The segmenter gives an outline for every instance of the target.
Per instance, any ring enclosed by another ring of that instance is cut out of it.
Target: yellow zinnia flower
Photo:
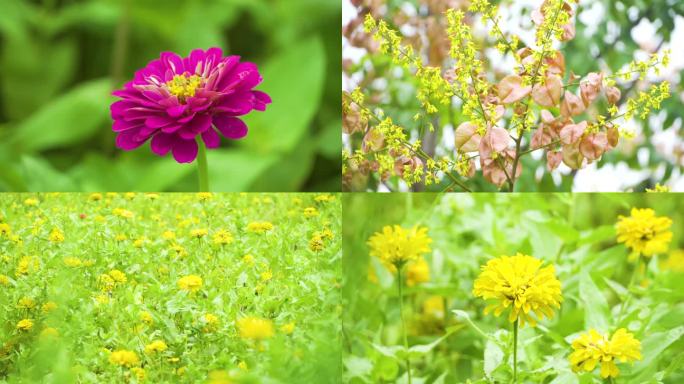
[[[130,367],[138,365],[140,362],[139,358],[135,352],[126,350],[118,350],[111,353],[109,357],[109,362],[113,364],[123,366]]]
[[[409,263],[407,266],[406,279],[406,283],[409,288],[418,284],[430,281],[430,270],[429,265],[426,260],[422,256],[419,259]]]
[[[402,265],[410,261],[416,260],[423,254],[431,251],[429,244],[433,241],[427,235],[427,228],[423,227],[415,227],[408,229],[396,225],[392,226],[385,226],[381,232],[377,232],[369,239],[367,244],[370,248],[370,255],[376,257],[386,264]]]
[[[53,243],[60,243],[64,241],[65,239],[64,233],[58,228],[54,228],[51,232],[48,237],[48,240]]]
[[[268,222],[252,222],[248,223],[247,228],[246,228],[248,232],[253,232],[258,233],[260,234],[273,229],[274,227],[272,223]]]
[[[179,288],[193,293],[198,291],[202,286],[203,281],[201,277],[196,275],[189,275],[179,279],[178,284]]]
[[[33,328],[34,324],[33,320],[29,319],[22,319],[17,323],[16,328],[18,330],[26,332],[30,331]]]
[[[164,352],[168,348],[167,344],[164,341],[160,340],[156,340],[151,343],[145,346],[145,354],[152,354],[160,352]]]
[[[641,360],[641,343],[630,333],[626,329],[622,328],[616,331],[611,338],[603,335],[594,329],[590,329],[589,331],[582,334],[572,342],[573,353],[568,357],[574,372],[583,371],[592,372],[600,362],[601,368],[600,373],[602,378],[615,377],[619,376],[619,370],[615,364],[618,359],[622,362]]]
[[[532,326],[536,326],[536,321],[531,315],[532,311],[540,318],[554,316],[553,307],[559,308],[562,300],[560,281],[556,278],[554,266],[541,267],[543,261],[527,255],[518,254],[514,256],[504,256],[490,260],[487,264],[481,267],[481,272],[474,284],[473,294],[486,300],[491,300],[495,302],[485,307],[485,315],[493,310],[496,317],[500,316],[506,309],[510,308],[508,319],[511,323],[519,320],[522,327],[526,322]]]
[[[271,320],[254,317],[245,317],[237,320],[237,325],[240,335],[243,339],[262,340],[272,337],[274,334],[273,324]]]
[[[632,208],[630,217],[620,216],[616,225],[617,235],[617,241],[625,244],[628,248],[632,249],[634,257],[641,255],[647,257],[666,252],[672,237],[672,233],[669,229],[672,223],[671,219],[667,217],[656,217],[654,211],[648,208],[644,209]]]
[[[213,243],[217,245],[225,245],[229,244],[233,242],[233,238],[230,232],[229,232],[225,230],[220,230],[214,234],[213,237]]]

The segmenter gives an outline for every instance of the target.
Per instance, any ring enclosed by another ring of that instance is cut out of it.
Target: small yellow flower
[[[324,249],[324,242],[321,236],[317,235],[315,235],[310,239],[309,244],[309,249],[314,252],[318,252]]]
[[[145,197],[150,200],[156,200],[161,196],[157,193],[145,193]]]
[[[16,329],[20,331],[26,332],[30,331],[33,328],[34,324],[33,320],[29,319],[22,319],[17,323],[16,328]]]
[[[9,236],[11,233],[11,228],[9,224],[5,223],[0,223],[0,235],[5,236]]]
[[[254,257],[250,254],[248,254],[244,256],[242,260],[245,264],[249,265],[253,265],[254,263]]]
[[[245,317],[237,320],[237,326],[239,330],[240,336],[242,339],[261,340],[271,338],[274,334],[273,324],[271,320],[254,317]]]
[[[23,256],[20,260],[15,271],[15,276],[27,275],[35,272],[40,269],[40,261],[37,257],[29,256]]]
[[[261,276],[261,281],[264,282],[271,280],[273,276],[273,274],[271,270],[267,270],[267,271],[262,272],[260,276]]]
[[[115,241],[120,242],[126,241],[129,238],[124,234],[117,234],[115,237]]]
[[[216,331],[219,325],[220,320],[219,319],[216,315],[209,313],[208,313],[203,316],[203,318],[205,325],[203,329],[203,332],[207,333],[211,332]]]
[[[51,301],[47,301],[49,302],[45,302],[41,307],[41,311],[46,314],[54,310],[58,307],[56,303]]]
[[[423,314],[429,317],[437,319],[443,319],[445,314],[444,298],[440,296],[429,296],[423,303],[422,308]]]
[[[171,247],[171,250],[175,253],[176,257],[178,257],[182,258],[186,256],[187,256],[187,250],[182,246],[177,244],[173,244]]]
[[[176,237],[175,231],[167,230],[162,233],[162,238],[166,240],[174,240]]]
[[[94,201],[98,201],[102,200],[103,196],[101,193],[93,193],[89,195],[89,200]]]
[[[110,302],[110,300],[109,296],[102,294],[95,296],[95,301],[99,304],[106,304]]]
[[[668,186],[664,186],[657,182],[653,189],[646,188],[646,192],[649,193],[665,193],[670,192],[670,188]]]
[[[81,259],[80,259],[76,257],[65,257],[63,261],[66,266],[74,268],[76,267],[80,267],[83,263],[82,263]]]
[[[547,317],[551,318],[554,314],[553,308],[559,308],[562,300],[560,281],[556,278],[554,266],[541,267],[542,261],[531,256],[519,254],[515,256],[504,256],[490,260],[481,268],[481,272],[474,283],[473,294],[486,300],[495,301],[484,309],[485,315],[492,311],[498,318],[505,310],[510,309],[508,320],[512,323],[520,319],[520,325],[524,326],[526,322],[535,327],[536,321],[531,315],[533,311],[539,318]]]
[[[147,239],[143,237],[137,239],[133,242],[133,246],[136,248],[141,248],[143,247],[146,240]]]
[[[178,285],[181,290],[185,290],[193,293],[198,291],[202,286],[203,281],[201,277],[196,275],[189,275],[185,276],[178,280]]]
[[[238,364],[238,368],[243,371],[247,371],[248,369],[248,367],[246,363],[247,362],[241,361]]]
[[[129,219],[134,217],[134,213],[128,210],[121,208],[116,208],[112,211],[113,215],[123,218]]]
[[[153,319],[152,314],[146,311],[141,311],[139,315],[140,320],[144,323],[148,325],[150,325],[152,324],[154,320]]]
[[[673,221],[667,217],[656,217],[654,210],[647,208],[644,209],[632,208],[630,217],[620,216],[616,225],[617,235],[617,241],[624,244],[633,251],[633,256],[639,256],[650,257],[656,254],[661,254],[666,252],[672,237],[672,232],[669,230]]]
[[[214,234],[213,237],[213,243],[217,245],[225,245],[229,244],[233,242],[233,238],[230,232],[229,232],[225,230],[220,230]]]
[[[660,263],[661,269],[668,269],[680,273],[684,273],[684,250],[678,249],[671,252],[670,253],[668,258]],[[0,276],[0,284],[2,284],[2,276]]]
[[[293,333],[295,328],[295,322],[290,322],[281,326],[280,329],[284,334],[288,335]]]
[[[134,192],[128,192],[124,194],[124,198],[128,200],[133,200],[136,196],[137,194]]]
[[[35,301],[32,298],[28,297],[23,297],[18,301],[17,308],[29,310],[34,308],[36,305]]]
[[[0,284],[1,286],[5,286],[9,285],[9,277],[5,275],[0,274]]]
[[[98,278],[98,285],[101,291],[106,292],[112,291],[115,285],[116,284],[114,280],[110,275],[106,274],[101,274]]]
[[[247,226],[247,231],[261,234],[268,231],[272,230],[274,227],[272,223],[263,221],[265,222],[250,222]]]
[[[160,340],[156,340],[151,343],[145,346],[145,354],[151,355],[152,354],[159,353],[163,352],[168,349],[167,345],[164,341]]]
[[[381,232],[376,232],[368,241],[371,256],[376,257],[386,264],[402,265],[410,261],[416,260],[423,254],[430,252],[430,243],[433,241],[427,235],[427,228],[423,227],[414,227],[409,230],[396,225],[394,226],[385,226]]]
[[[208,234],[208,230],[206,229],[195,229],[190,232],[190,236],[198,239],[203,237],[207,235]]]
[[[108,274],[112,278],[114,282],[119,283],[125,283],[127,282],[127,278],[124,272],[121,271],[116,269],[112,269]]]
[[[212,199],[213,197],[213,193],[207,192],[201,192],[196,194],[198,200],[201,201],[208,201]]]
[[[336,197],[330,194],[320,194],[322,195],[318,195],[313,199],[317,202],[327,202],[334,201]]]
[[[426,260],[422,257],[418,258],[420,259],[411,262],[407,265],[406,278],[406,283],[408,287],[412,287],[418,284],[430,281],[430,270],[429,265]]]
[[[51,232],[48,237],[48,240],[53,243],[60,243],[64,241],[65,239],[64,233],[58,228],[54,228]]]
[[[36,206],[39,204],[39,200],[35,198],[26,198],[28,199],[24,200],[24,205],[29,206]]]
[[[315,217],[319,215],[319,214],[316,208],[314,207],[308,207],[304,209],[303,215],[307,218]]]
[[[111,353],[109,357],[109,362],[115,365],[130,367],[139,365],[140,361],[138,356],[135,352],[126,350],[118,350]]]
[[[47,327],[42,330],[40,334],[40,338],[43,340],[47,340],[52,339],[59,337],[59,333],[57,329],[51,327]]]
[[[139,367],[133,367],[132,369],[131,367],[131,372],[134,374],[138,381],[142,381],[145,380],[146,377],[146,373],[144,369]]]
[[[181,376],[183,376],[187,370],[187,367],[178,367],[180,368],[176,369],[176,375]]]
[[[614,362],[618,361],[623,362],[641,360],[641,343],[630,333],[626,329],[622,328],[616,331],[611,338],[603,335],[594,329],[590,329],[589,331],[582,334],[572,342],[573,351],[569,357],[569,361],[574,372],[582,371],[591,372],[600,364],[600,373],[602,378],[615,377],[619,376],[619,370]]]

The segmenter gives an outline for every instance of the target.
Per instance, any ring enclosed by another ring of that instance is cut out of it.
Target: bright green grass
[[[341,203],[338,196],[306,194],[213,194],[206,199],[196,194],[106,194],[102,196],[82,194],[0,194],[0,222],[8,223],[11,233],[0,234],[0,273],[8,279],[0,288],[0,382],[17,383],[227,383],[218,378],[225,377],[236,383],[333,383],[340,377],[339,304],[339,279]],[[272,321],[274,336],[261,342],[241,338],[235,321],[249,315]],[[135,351],[147,378],[139,381],[131,370],[110,363],[110,352],[121,349]],[[199,275],[204,283],[196,294],[179,289],[178,280],[185,275]],[[125,273],[126,282],[117,283],[110,291],[103,290],[102,276],[115,269]],[[308,244],[316,232],[330,230],[333,238],[323,240],[323,250],[312,251]],[[160,354],[145,355],[144,346],[155,340],[163,340],[169,348]],[[258,234],[245,229],[253,220],[273,223],[273,230]],[[230,232],[234,241],[225,245],[214,244],[213,237],[220,229]],[[204,316],[209,312],[220,319],[216,329],[207,331]],[[64,234],[65,240],[59,244],[47,240],[55,227]],[[16,326],[20,320],[29,318],[35,323],[30,331],[19,331]],[[25,297],[35,301],[34,309],[20,309],[17,304]],[[46,327],[57,329],[58,337],[40,336]],[[30,260],[28,274],[17,273],[22,261]],[[40,308],[47,302],[54,302],[57,308],[45,314]],[[67,266],[64,258],[79,258],[81,266]],[[207,229],[206,237],[192,238],[192,230]],[[151,325],[141,320],[143,310],[153,315]],[[307,218],[303,210],[313,206],[318,214]],[[294,331],[289,334],[280,327],[294,322]]]

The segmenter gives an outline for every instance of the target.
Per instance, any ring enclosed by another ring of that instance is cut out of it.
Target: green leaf
[[[72,191],[76,190],[75,183],[67,176],[54,169],[48,162],[42,159],[29,156],[22,156],[21,161],[21,166],[20,171],[23,177],[27,190],[34,192],[67,191]]]
[[[13,145],[24,151],[37,151],[71,145],[90,137],[100,128],[102,128],[109,115],[108,105],[112,99],[109,97],[110,83],[108,79],[101,79],[83,84],[70,92],[45,106],[16,128],[16,130],[10,140]]]
[[[313,37],[294,45],[278,55],[261,68],[261,73],[265,81],[257,88],[269,94],[273,101],[264,112],[253,112],[244,118],[250,130],[249,135],[238,143],[262,153],[272,153],[273,151],[288,152],[294,149],[297,144],[308,132],[311,121],[318,109],[324,84],[325,66],[325,53],[321,38]]]
[[[356,356],[347,356],[344,360],[344,364],[346,369],[345,373],[351,377],[367,377],[372,372],[373,368],[373,364],[369,359],[363,358]]]
[[[671,345],[680,339],[684,334],[684,326],[680,326],[667,331],[654,333],[647,336],[642,342],[642,353],[643,359],[635,364],[634,369],[635,372],[640,372],[651,368],[660,362],[661,353]]]
[[[438,345],[443,341],[447,339],[455,330],[447,330],[447,333],[434,341],[428,344],[422,345],[415,345],[410,347],[408,353],[409,351],[409,357],[412,358],[423,356],[431,351]]]
[[[325,126],[323,130],[319,135],[317,140],[319,151],[322,155],[330,159],[337,160],[341,159],[342,143],[341,139],[340,139],[342,122],[339,119],[338,121],[334,121]]]
[[[484,373],[486,377],[491,378],[494,371],[503,363],[505,354],[501,347],[500,347],[498,343],[492,340],[487,340],[484,351]],[[502,332],[504,330],[498,330],[497,333]],[[494,337],[499,338],[495,333]]]
[[[232,191],[236,192],[249,190],[251,185],[257,178],[262,173],[277,162],[279,158],[275,155],[260,155],[252,151],[241,149],[233,149],[229,150],[216,150],[208,151],[208,160],[210,187],[211,190],[216,191],[228,192]]]
[[[579,286],[579,292],[580,298],[583,302],[585,323],[585,328],[588,329],[593,328],[604,331],[608,330],[609,320],[609,310],[607,301],[599,289],[596,285],[587,271],[583,270],[580,275]]]

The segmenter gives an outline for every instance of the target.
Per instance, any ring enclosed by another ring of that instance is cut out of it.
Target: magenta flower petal
[[[230,116],[224,114],[214,116],[213,122],[217,129],[227,138],[236,140],[246,136],[248,129],[246,125],[243,121],[238,118]]]
[[[202,138],[207,148],[215,148],[219,147],[220,143],[220,137],[216,131],[212,128],[202,133]]]
[[[174,157],[177,162],[182,163],[190,163],[195,160],[198,152],[198,146],[195,140],[184,140],[180,139],[173,142],[172,152]]]
[[[124,150],[132,150],[151,140],[151,150],[162,157],[171,151],[177,162],[192,162],[197,156],[197,136],[200,135],[207,148],[217,148],[220,144],[220,135],[212,128],[214,124],[222,135],[230,139],[244,138],[248,130],[244,122],[236,117],[247,114],[254,110],[264,111],[272,99],[265,93],[253,89],[263,80],[254,63],[240,61],[240,56],[224,56],[221,48],[211,48],[207,50],[195,49],[185,58],[171,52],[161,52],[159,59],[151,60],[146,67],[137,71],[132,80],[125,84],[123,88],[112,93],[121,99],[111,104],[110,110],[113,121],[112,130],[117,133],[116,146]]]

